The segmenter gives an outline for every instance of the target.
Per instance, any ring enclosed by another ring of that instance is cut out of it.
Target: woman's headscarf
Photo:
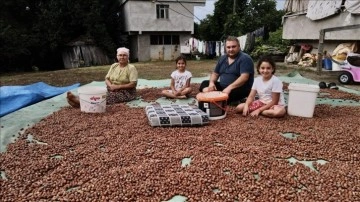
[[[127,54],[129,57],[129,49],[128,49],[124,47],[121,47],[117,49],[117,53],[119,54],[120,53]]]

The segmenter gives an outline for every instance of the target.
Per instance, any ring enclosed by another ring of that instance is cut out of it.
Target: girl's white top
[[[186,70],[184,72],[180,72],[177,70],[176,70],[172,72],[171,76],[172,80],[173,78],[175,83],[175,88],[176,90],[180,90],[182,88],[186,85],[186,81],[190,78],[192,77],[192,76],[191,72],[190,72]]]
[[[272,101],[272,92],[280,93],[280,97],[279,100],[278,105],[285,105],[284,95],[283,90],[283,84],[281,80],[277,77],[274,75],[272,75],[271,79],[267,81],[263,81],[263,77],[261,76],[258,77],[254,79],[254,83],[253,84],[252,89],[256,90],[260,101],[266,104]]]

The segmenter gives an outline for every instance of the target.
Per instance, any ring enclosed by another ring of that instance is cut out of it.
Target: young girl
[[[271,58],[267,57],[262,57],[257,64],[257,72],[261,75],[255,79],[251,91],[245,103],[239,104],[236,108],[236,112],[242,113],[245,116],[249,114],[252,116],[257,116],[260,114],[270,117],[281,117],[285,116],[286,112],[283,91],[283,85],[281,80],[274,75],[276,67],[275,62]],[[260,99],[255,100],[256,93]]]
[[[186,67],[186,59],[184,56],[180,55],[176,60],[176,64],[177,70],[173,71],[171,75],[171,82],[170,86],[171,90],[163,90],[162,93],[165,96],[169,98],[173,98],[182,99],[186,98],[190,94],[192,90],[190,86],[190,81],[192,76],[191,72],[190,72],[185,69]]]

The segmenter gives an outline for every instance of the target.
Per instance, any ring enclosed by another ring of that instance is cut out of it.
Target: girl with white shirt
[[[181,55],[175,60],[176,64],[176,70],[171,73],[171,81],[170,86],[171,90],[163,90],[162,93],[165,97],[176,99],[183,99],[187,98],[192,91],[192,89],[190,85],[190,80],[191,82],[192,75],[190,71],[186,70],[186,58]]]
[[[251,91],[245,102],[240,104],[236,107],[236,112],[241,113],[245,116],[249,115],[253,116],[257,116],[260,114],[269,117],[283,117],[286,113],[284,96],[283,91],[283,86],[282,82],[279,78],[274,75],[276,69],[276,65],[274,61],[269,57],[262,57],[257,64],[257,72],[261,75],[255,79]],[[255,100],[257,94],[259,99]]]

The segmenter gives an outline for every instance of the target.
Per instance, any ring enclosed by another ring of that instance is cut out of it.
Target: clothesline
[[[193,37],[192,36],[189,40],[185,41],[185,45],[181,49],[181,53],[188,54],[202,54],[212,56],[220,56],[224,54],[225,54],[225,41],[202,41],[197,39]],[[255,38],[258,37],[262,37],[266,40],[269,36],[268,32],[267,27],[264,26],[252,32],[250,32],[242,36],[237,37],[240,43],[240,46],[243,51],[248,53],[252,51],[254,47],[255,43]]]

